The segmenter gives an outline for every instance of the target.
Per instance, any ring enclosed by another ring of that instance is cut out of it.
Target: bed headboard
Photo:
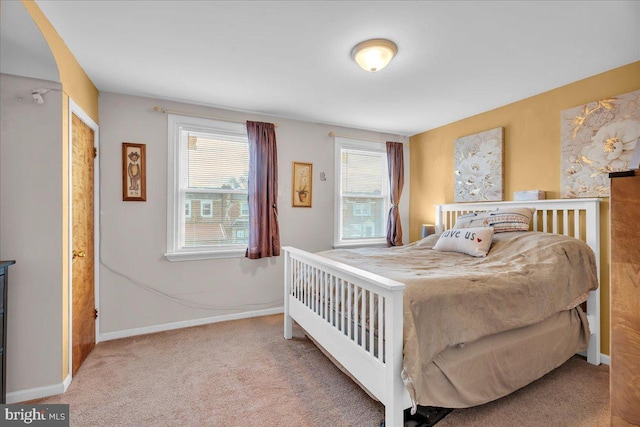
[[[536,209],[532,222],[532,230],[564,235],[574,237],[584,241],[599,255],[599,228],[600,224],[599,217],[599,198],[590,198],[588,199],[568,199],[546,200],[463,203],[436,205],[436,231],[440,232],[452,228],[459,216],[469,213],[516,207],[532,207]]]
[[[469,213],[494,210],[500,208],[531,207],[536,209],[531,226],[532,230],[569,236],[577,238],[587,243],[594,251],[598,273],[598,278],[600,273],[600,231],[599,198],[589,198],[587,199],[567,199],[519,201],[461,203],[436,205],[436,231],[440,232],[452,228],[459,216]],[[597,343],[590,345],[587,355],[591,363],[596,357],[599,364],[600,356],[600,302],[599,289],[591,293],[587,305],[587,310],[591,332],[595,334]]]

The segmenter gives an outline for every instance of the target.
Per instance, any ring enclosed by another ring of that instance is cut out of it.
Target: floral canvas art
[[[562,111],[561,116],[562,145],[561,150],[562,198],[609,197],[609,173],[627,170],[637,140],[640,136],[640,90],[610,98],[603,99]]]
[[[293,176],[292,180],[293,184],[292,193],[292,207],[311,207],[312,195],[312,163],[293,162]]]
[[[503,201],[503,128],[501,127],[456,139],[454,147],[454,180],[455,202],[494,201]]]

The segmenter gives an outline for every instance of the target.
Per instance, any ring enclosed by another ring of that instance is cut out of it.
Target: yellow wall
[[[34,1],[30,0],[21,0],[24,6],[42,33],[49,46],[56,61],[62,86],[62,118],[61,135],[62,144],[61,151],[62,177],[63,218],[61,242],[62,266],[62,298],[61,307],[63,315],[62,334],[63,338],[62,347],[63,356],[62,379],[66,378],[69,373],[68,335],[69,329],[69,296],[68,292],[69,286],[69,262],[68,258],[69,250],[69,213],[68,209],[69,195],[68,187],[69,183],[68,177],[69,171],[68,157],[69,153],[69,99],[73,100],[85,113],[98,123],[98,91],[60,36]]]
[[[560,166],[561,157],[560,115],[563,110],[600,99],[622,94],[640,89],[640,62],[636,62],[538,95],[413,136],[410,141],[411,154],[410,209],[410,240],[415,242],[420,236],[421,223],[433,223],[435,219],[434,204],[450,203],[454,202],[453,156],[455,139],[498,127],[505,127],[504,184],[505,200],[513,200],[513,191],[528,190],[545,190],[548,198],[560,198],[561,182]],[[601,205],[601,296],[602,312],[601,321],[602,339],[601,352],[609,354],[609,225],[608,198]]]

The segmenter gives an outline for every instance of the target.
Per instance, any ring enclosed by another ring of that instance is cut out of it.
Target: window
[[[237,256],[243,256],[248,242],[248,209],[247,205],[249,153],[245,124],[173,115],[169,115],[169,144],[167,250],[166,257],[172,261]]]
[[[342,138],[336,138],[335,143],[336,181],[336,227],[334,247],[343,246],[384,243],[386,239],[386,226],[389,207],[389,187],[385,144],[370,143]]]
[[[248,202],[241,202],[241,205],[240,216],[247,217],[249,216],[249,211]]]
[[[201,217],[206,218],[212,218],[213,216],[213,202],[210,200],[203,200],[199,203],[201,203]]]
[[[367,203],[354,203],[353,206],[353,216],[371,216],[371,205]]]

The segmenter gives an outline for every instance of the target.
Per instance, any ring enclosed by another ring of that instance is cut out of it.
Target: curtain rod
[[[332,131],[327,134],[331,137],[338,137],[347,139],[351,139],[364,141],[382,143],[386,143],[387,141],[378,140],[362,138],[348,136],[344,135],[336,134],[336,133]],[[395,141],[405,144],[409,142],[401,141]]]
[[[224,121],[236,123],[246,124],[246,120],[244,121],[225,118],[207,115],[203,115],[166,109],[158,106],[154,106],[153,109],[156,113],[157,112],[164,114],[174,114],[188,116],[192,117],[210,119]],[[276,123],[274,123],[274,128],[280,126]]]

